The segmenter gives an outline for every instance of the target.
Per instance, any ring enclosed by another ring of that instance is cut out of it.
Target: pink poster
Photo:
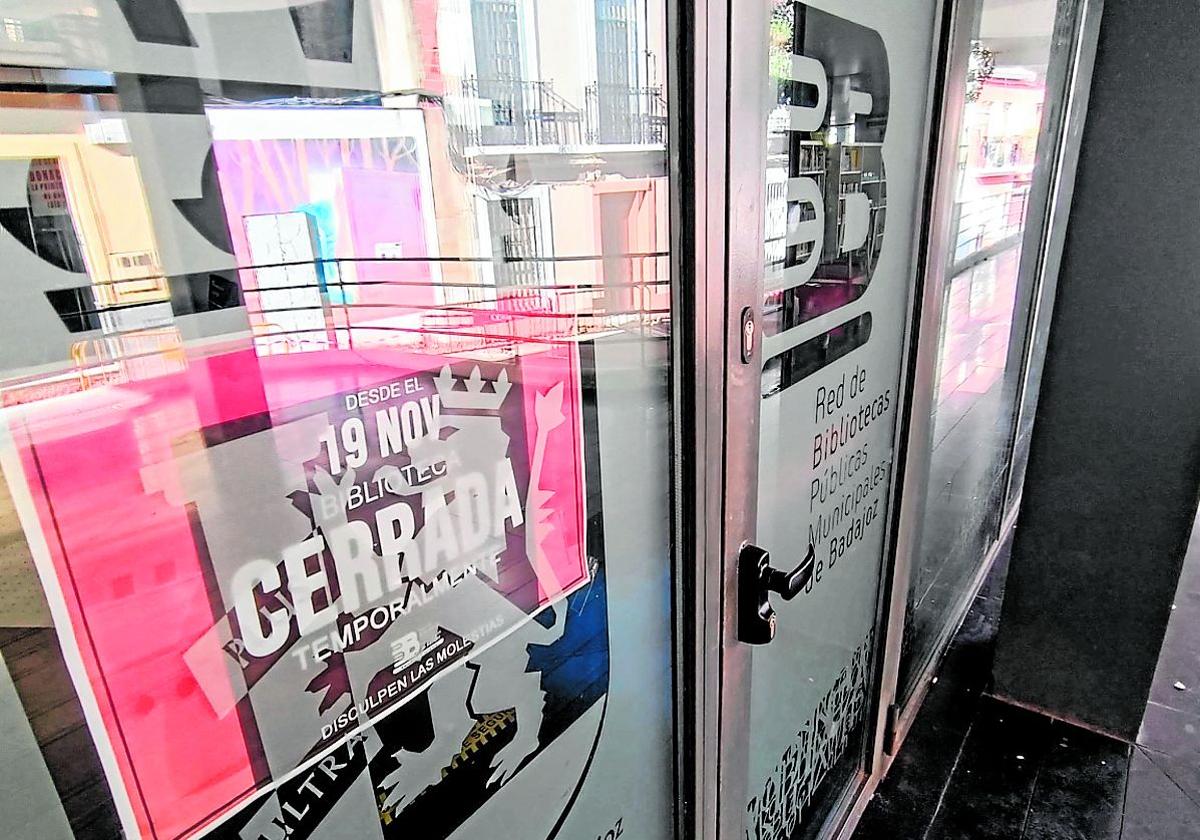
[[[366,729],[468,664],[490,657],[518,662],[545,627],[553,627],[568,596],[588,584],[580,366],[577,347],[565,344],[498,360],[439,357],[383,349],[258,357],[248,349],[196,358],[179,374],[100,388],[11,409],[6,416],[49,555],[38,559],[81,695],[93,695],[101,717],[96,737],[111,747],[113,792],[146,837],[175,838],[202,833],[262,792],[333,762]],[[494,759],[493,778],[505,779],[538,747],[535,740]],[[492,714],[523,714],[507,701]]]

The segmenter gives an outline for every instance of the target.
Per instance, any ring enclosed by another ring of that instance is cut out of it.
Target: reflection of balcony
[[[661,87],[635,87],[598,83],[587,86],[585,93],[587,116],[587,142],[591,144],[608,145],[612,144],[665,145],[667,133],[667,106]]]
[[[441,257],[476,269],[470,281],[449,283],[431,278],[429,270],[436,261],[426,258],[334,258],[241,268],[258,276],[266,269],[290,268],[291,290],[308,292],[311,298],[291,303],[264,293],[274,291],[248,287],[243,290],[246,309],[259,355],[384,347],[445,354],[486,349],[505,353],[518,352],[522,346],[580,340],[612,331],[651,333],[662,330],[669,316],[669,279],[664,252],[610,253],[556,259],[552,257]],[[501,289],[485,276],[483,269],[512,263],[541,265],[544,270],[517,272],[520,276],[541,278],[531,285]],[[338,266],[331,282],[319,283],[316,265],[333,263]],[[567,277],[553,278],[555,267]]]
[[[455,126],[461,136],[463,147],[502,146],[578,146],[582,141],[583,112],[555,92],[549,82],[517,79],[490,79],[468,78],[461,83],[462,109]]]
[[[466,78],[460,83],[458,95],[447,97],[447,116],[457,156],[456,166],[462,166],[472,181],[535,181],[541,183],[577,180],[585,170],[629,177],[663,177],[666,173],[667,111],[661,88],[591,84],[585,89],[586,111],[578,108],[556,92],[550,82],[514,79]]]

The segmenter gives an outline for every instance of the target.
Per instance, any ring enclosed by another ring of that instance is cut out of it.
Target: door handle
[[[764,644],[772,640],[775,634],[777,618],[769,600],[769,592],[776,592],[786,601],[795,598],[811,579],[815,563],[815,549],[811,542],[803,560],[790,573],[770,566],[770,553],[761,547],[750,543],[744,543],[739,553],[738,566],[738,639],[749,644]]]

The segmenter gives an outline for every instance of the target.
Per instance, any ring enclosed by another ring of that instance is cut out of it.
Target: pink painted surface
[[[342,199],[352,255],[369,261],[385,252],[393,259],[355,263],[357,280],[373,283],[356,288],[356,302],[375,305],[388,304],[384,309],[348,309],[350,323],[367,321],[389,315],[405,314],[434,305],[431,265],[427,260],[411,261],[414,257],[427,256],[420,201],[420,179],[416,172],[394,172],[347,168],[342,170]]]
[[[555,567],[549,576],[539,575],[537,558],[532,558],[535,573],[539,576],[538,603],[545,604],[565,591],[570,592],[588,578],[584,540],[585,507],[581,498],[576,504],[561,504],[554,498],[562,489],[583,488],[582,466],[584,462],[581,404],[573,395],[581,393],[578,364],[564,364],[558,355],[563,352],[574,352],[569,346],[560,346],[548,353],[529,354],[522,365],[524,416],[535,421],[526,425],[526,447],[532,461],[543,450],[545,459],[539,487],[530,487],[530,495],[541,492],[543,514],[536,523],[526,522],[526,528],[537,527],[542,550]],[[573,567],[558,558],[581,558],[585,562]],[[555,423],[558,417],[563,418],[539,441],[539,430]]]
[[[252,323],[260,325],[271,320],[254,290],[258,284],[244,220],[249,216],[306,212],[314,229],[313,256],[325,260],[317,269],[332,283],[340,276],[346,288],[330,287],[336,304],[344,291],[351,303],[370,303],[376,307],[342,310],[353,323],[407,314],[434,301],[430,262],[375,262],[378,257],[399,254],[408,259],[429,256],[424,234],[419,173],[410,136],[360,138],[218,140],[212,145],[230,239],[238,265],[246,267],[240,277]],[[373,286],[353,286],[355,279],[394,284]],[[315,108],[312,120],[334,118]],[[381,302],[396,305],[396,309],[377,307]]]

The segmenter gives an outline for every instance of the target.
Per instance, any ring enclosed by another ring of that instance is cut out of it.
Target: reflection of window
[[[299,349],[327,347],[324,314],[317,271],[314,225],[307,213],[299,212],[247,215],[243,220],[248,245],[257,283],[257,292],[262,329],[267,334],[283,340],[288,347]],[[260,348],[271,348],[271,339],[259,340]]]
[[[484,80],[517,79],[521,77],[520,66],[520,49],[518,12],[515,0],[472,0],[472,19],[477,75]]]
[[[521,89],[522,81],[518,9],[515,0],[471,0],[472,27],[478,82],[477,96],[491,102],[491,125],[509,130],[513,136],[496,139],[511,142],[522,142],[520,134],[522,111]]]
[[[787,187],[786,171],[777,167],[767,169],[766,196],[765,200],[766,214],[765,226],[766,240],[766,270],[769,272],[782,270],[785,266],[787,248],[786,237],[788,218]]]
[[[15,43],[19,43],[25,41],[24,28],[22,22],[14,18],[6,17],[3,20],[3,28],[5,36],[8,40]]]
[[[83,286],[73,288],[49,290],[45,292],[48,300],[70,332],[75,333],[98,329],[100,325],[97,305],[91,286]]]
[[[83,273],[86,269],[81,243],[72,218],[64,179],[57,158],[35,158],[19,164],[28,166],[25,206],[0,209],[0,224],[32,252],[50,264],[67,271]]]
[[[634,282],[633,261],[627,256],[634,251],[631,227],[633,208],[637,195],[633,192],[614,192],[599,196],[601,248],[604,259],[602,263],[604,293],[604,307],[608,315],[624,315],[630,313],[634,305],[633,286]]]
[[[603,143],[631,142],[632,98],[635,94],[630,73],[631,41],[634,21],[629,13],[629,7],[625,0],[595,0],[595,20],[597,67],[597,88],[599,131],[599,141]]]
[[[535,258],[541,257],[541,239],[538,225],[536,200],[528,198],[502,198],[487,204],[496,284],[497,288],[530,287],[540,286],[544,278],[544,265]]]

